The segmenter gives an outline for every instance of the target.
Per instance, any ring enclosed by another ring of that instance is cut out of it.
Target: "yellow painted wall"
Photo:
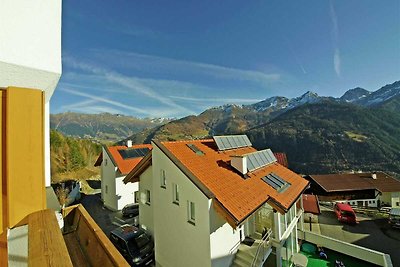
[[[44,175],[44,93],[38,90],[9,87],[5,90],[6,102],[6,128],[5,149],[6,165],[5,169],[6,173],[7,210],[8,216],[6,225],[10,228],[14,226],[30,213],[46,208],[45,186]]]

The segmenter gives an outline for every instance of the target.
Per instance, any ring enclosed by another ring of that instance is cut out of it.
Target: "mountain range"
[[[104,113],[98,114],[84,114],[80,113],[66,112],[67,113],[51,114],[50,117],[50,128],[58,131],[68,136],[93,139],[103,142],[114,142],[146,129],[158,126],[171,121],[171,119],[159,118],[147,118],[143,119],[117,114]]]
[[[119,136],[122,142],[129,139],[136,143],[149,143],[152,139],[171,140],[208,138],[214,135],[233,134],[247,134],[255,147],[260,149],[268,147],[277,152],[286,152],[291,168],[300,173],[325,173],[352,170],[380,170],[400,173],[400,80],[372,92],[359,87],[348,90],[339,98],[320,96],[313,92],[309,91],[302,95],[291,99],[281,96],[270,97],[260,102],[248,105],[229,104],[208,109],[196,116],[194,115],[171,121],[155,122],[124,116],[123,125],[118,125],[117,120],[112,124],[102,125],[101,119],[91,124],[83,123],[78,120],[82,116],[105,117],[122,116],[109,114],[91,115],[75,114],[75,120],[68,120],[60,121],[65,114],[57,114],[58,123],[52,118],[52,129],[56,126],[66,134],[71,136],[71,129],[86,129],[94,135],[109,131],[114,139]],[[140,122],[139,126],[130,124],[128,117],[135,123]],[[129,131],[134,132],[128,138]]]
[[[176,120],[160,126],[137,133],[127,138],[132,140],[136,143],[149,143],[151,139],[170,140],[207,138],[216,135],[244,133],[248,135],[254,146],[260,149],[268,147],[277,152],[286,152],[292,169],[300,173],[324,173],[355,170],[373,171],[380,170],[400,173],[400,80],[372,92],[359,88],[350,89],[342,96],[338,98],[330,97],[322,97],[312,92],[307,92],[301,96],[290,99],[283,97],[272,97],[251,105],[225,105],[208,109],[197,116],[190,116]]]

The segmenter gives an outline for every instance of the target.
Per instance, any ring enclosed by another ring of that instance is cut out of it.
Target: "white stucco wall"
[[[102,182],[101,180],[102,186],[102,197],[104,205],[108,208],[112,210],[117,210],[116,186],[115,180],[116,170],[117,169],[114,165],[105,149],[103,147],[103,159],[101,167],[102,169],[102,178],[101,176]]]
[[[155,233],[154,230],[154,208],[153,210],[154,205],[150,205],[146,204],[146,190],[150,190],[152,197],[153,195],[153,184],[152,165],[147,170],[140,175],[139,188],[139,223],[141,227],[147,230],[152,234],[153,238]]]
[[[240,240],[240,231],[238,227],[235,231],[216,211],[213,206],[212,201],[216,200],[209,200],[210,226],[210,249],[212,264],[213,267],[226,266],[230,266],[234,258],[238,243]]]
[[[0,87],[15,86],[40,89],[46,91],[46,102],[48,102],[56,86],[61,75],[61,16],[62,0],[1,0],[0,5],[0,46]]]
[[[156,243],[155,251],[157,265],[166,267],[170,266],[179,267],[195,266],[204,267],[211,266],[210,246],[209,205],[209,200],[154,144],[153,147],[153,195],[154,215],[155,245]],[[196,218],[195,226],[188,222],[188,201],[195,202]],[[180,201],[179,205],[172,203],[173,198],[172,183],[179,184],[180,194]],[[167,185],[165,189],[160,186],[160,177],[161,169],[166,171]]]
[[[49,101],[57,85],[61,75],[62,70],[61,57],[61,18],[62,0],[1,0],[0,6],[0,87],[7,87],[12,86],[37,89],[45,91],[45,116],[44,120],[45,130],[45,185],[49,187],[51,182],[50,165],[50,148],[49,125]]]
[[[123,178],[124,180],[125,176],[115,178],[116,188],[117,210],[121,210],[125,205],[136,202],[135,201],[134,196],[134,192],[138,191],[138,187],[139,183],[138,182],[125,184],[123,182]]]
[[[391,206],[396,208],[400,207],[399,203],[400,201],[400,192],[392,192],[390,193],[391,197]]]
[[[383,192],[381,196],[379,198],[381,202],[381,204],[383,203],[391,205],[393,207],[399,207],[397,206],[396,206],[396,202],[400,202],[400,192]]]

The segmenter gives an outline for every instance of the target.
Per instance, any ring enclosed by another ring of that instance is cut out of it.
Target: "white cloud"
[[[74,68],[82,70],[100,76],[108,81],[119,85],[132,90],[140,94],[167,106],[169,106],[174,113],[187,113],[191,114],[195,113],[195,112],[177,104],[171,100],[160,94],[156,92],[150,87],[145,85],[138,79],[134,77],[130,77],[90,64],[78,61],[73,58],[65,56],[63,61],[68,64]],[[144,113],[151,114],[148,112],[144,112],[143,110],[134,108],[134,109],[139,110],[143,115]]]
[[[202,75],[219,79],[238,81],[256,82],[264,85],[281,80],[281,74],[277,73],[264,73],[259,71],[234,68],[211,64],[192,61],[181,60],[137,53],[113,50],[106,50],[108,51],[94,49],[93,51],[96,53],[99,58],[106,58],[107,62],[107,58],[121,59],[115,62],[123,62],[124,67],[128,66],[140,70],[146,69],[166,73],[196,74],[197,76]]]
[[[262,99],[253,99],[233,98],[198,98],[190,97],[172,96],[168,96],[171,98],[185,101],[192,102],[202,102],[206,103],[213,102],[225,104],[228,103],[254,103],[262,101]]]
[[[341,63],[340,52],[338,48],[335,49],[334,58],[334,69],[335,71],[339,78],[341,75]]]
[[[338,77],[341,77],[341,60],[340,51],[338,45],[339,32],[338,25],[338,20],[335,9],[332,0],[330,2],[330,16],[332,24],[332,28],[331,32],[334,50],[333,59],[333,65],[335,72]]]
[[[87,98],[90,100],[104,103],[121,108],[128,110],[133,111],[137,113],[146,115],[148,116],[152,114],[142,109],[137,108],[124,104],[120,102],[111,100],[107,98],[97,96],[70,89],[65,88],[61,88],[60,91],[66,92],[75,95]],[[73,108],[80,107],[79,103],[74,105],[70,105],[70,107],[72,106]]]

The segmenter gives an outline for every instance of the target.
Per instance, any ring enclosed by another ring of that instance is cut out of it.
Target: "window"
[[[195,203],[191,201],[188,201],[188,222],[194,225],[195,225],[196,218],[195,211]]]
[[[396,206],[400,206],[400,202],[396,202]]]
[[[108,194],[108,187],[109,186],[105,185],[105,193]]]
[[[150,205],[151,203],[151,197],[150,190],[146,190],[145,193],[146,191],[146,204]]]
[[[104,161],[104,165],[107,166],[108,160],[106,158]]]
[[[140,192],[136,191],[134,193],[134,202],[137,203],[139,202],[139,193]]]
[[[173,184],[173,203],[179,205],[179,186],[177,184]]]
[[[160,177],[160,185],[162,188],[166,188],[166,174],[165,170],[161,170]]]

